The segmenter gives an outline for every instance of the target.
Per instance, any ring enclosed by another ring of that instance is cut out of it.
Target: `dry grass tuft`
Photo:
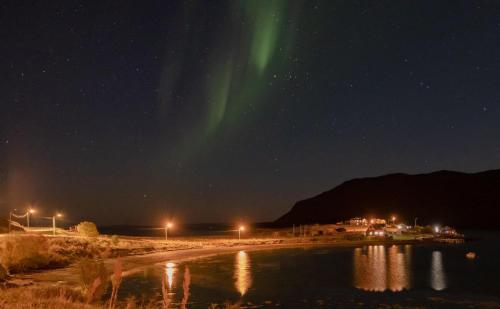
[[[188,266],[185,266],[184,276],[183,287],[183,298],[181,304],[181,308],[184,309],[186,308],[187,302],[189,298],[189,290],[191,279],[190,272]]]
[[[100,300],[105,292],[107,288],[108,284],[108,277],[109,277],[104,264],[102,260],[98,260],[87,258],[82,258],[79,263],[79,275],[80,285],[82,293],[86,296],[87,303],[91,303],[95,300]]]
[[[110,299],[108,309],[113,309],[116,303],[118,292],[122,279],[123,266],[121,260],[117,259],[114,264],[114,270],[113,275],[111,279],[112,287],[112,291]]]

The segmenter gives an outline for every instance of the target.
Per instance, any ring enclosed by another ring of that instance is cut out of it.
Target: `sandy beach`
[[[323,246],[334,247],[350,247],[381,244],[386,245],[415,243],[415,241],[401,240],[385,240],[383,241],[371,240],[356,241],[320,239],[294,238],[288,239],[251,239],[240,241],[219,239],[212,242],[206,240],[200,245],[199,241],[193,241],[194,248],[167,250],[143,254],[128,255],[124,256],[104,259],[104,263],[107,269],[111,270],[117,259],[121,259],[123,270],[123,276],[131,275],[155,264],[166,262],[173,262],[177,263],[216,255],[234,253],[242,250],[246,251],[271,250],[290,248],[307,248]],[[14,276],[14,280],[22,284],[51,285],[78,286],[78,281],[79,271],[77,263],[73,263],[67,267],[40,271],[18,275]],[[173,239],[172,243],[177,242]],[[181,241],[185,243],[186,239]]]

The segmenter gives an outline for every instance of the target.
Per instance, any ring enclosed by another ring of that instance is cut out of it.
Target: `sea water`
[[[145,302],[162,302],[162,282],[167,291],[166,297],[173,308],[186,304],[188,308],[208,308],[212,306],[238,305],[243,308],[325,308],[380,307],[398,305],[405,306],[420,306],[436,308],[500,306],[500,234],[491,232],[471,233],[477,239],[460,244],[432,244],[343,247],[327,247],[283,249],[260,251],[242,251],[179,263],[168,261],[154,265],[141,272],[124,279],[119,295],[122,299],[132,296]],[[465,255],[469,251],[477,252],[478,258],[473,260],[467,259]]]

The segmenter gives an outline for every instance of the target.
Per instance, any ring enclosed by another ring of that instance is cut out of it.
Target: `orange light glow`
[[[252,283],[251,266],[251,262],[248,254],[244,251],[239,251],[236,255],[236,260],[234,272],[235,285],[236,289],[240,294],[241,296],[245,295],[249,288],[251,287]]]

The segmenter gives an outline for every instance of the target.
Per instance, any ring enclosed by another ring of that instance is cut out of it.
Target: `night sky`
[[[182,222],[272,221],[288,210],[295,201],[320,193],[354,177],[372,176],[394,172],[417,173],[446,169],[470,172],[500,168],[500,1],[281,1],[15,1],[2,1],[0,11],[0,209],[2,218],[13,208],[23,209],[31,202],[46,216],[61,210],[69,220],[89,219],[101,224],[159,224],[169,215]]]

